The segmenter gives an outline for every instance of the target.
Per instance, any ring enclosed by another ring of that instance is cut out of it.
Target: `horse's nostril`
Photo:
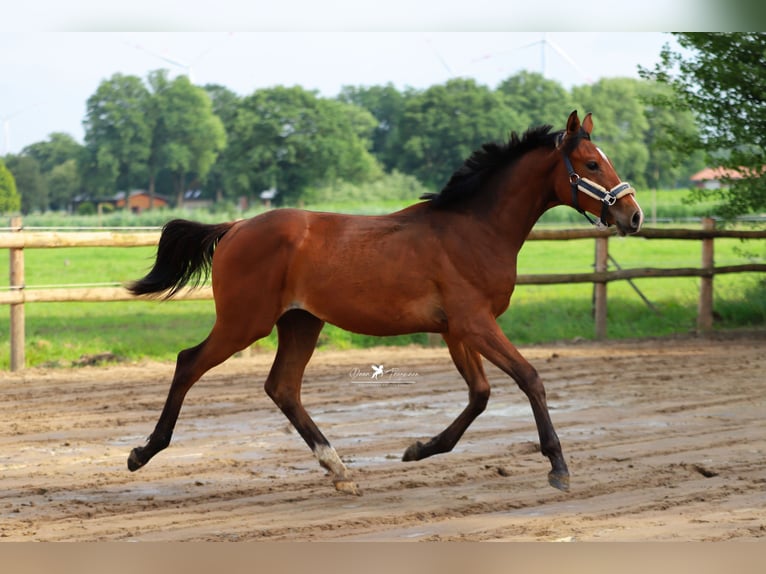
[[[643,215],[641,210],[637,210],[633,215],[631,219],[631,224],[633,228],[637,230],[641,227],[643,219]]]

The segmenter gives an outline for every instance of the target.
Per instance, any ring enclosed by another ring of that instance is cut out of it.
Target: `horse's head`
[[[643,213],[635,198],[635,190],[628,184],[621,181],[610,161],[602,151],[590,141],[590,136],[593,125],[591,114],[587,114],[581,123],[575,110],[569,116],[566,131],[561,134],[557,147],[561,154],[561,166],[557,171],[555,186],[555,192],[559,201],[576,209],[599,227],[614,224],[622,235],[636,233],[641,227],[643,220]],[[595,222],[584,212],[588,211],[599,218]]]

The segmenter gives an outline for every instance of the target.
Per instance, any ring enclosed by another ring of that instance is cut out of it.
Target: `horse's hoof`
[[[563,473],[557,473],[552,471],[548,475],[549,484],[554,487],[564,492],[568,492],[570,489],[570,479],[569,474]]]
[[[358,496],[361,496],[361,492],[354,481],[343,479],[341,480],[334,481],[334,485],[337,491],[347,494]]]
[[[131,452],[128,458],[127,463],[128,469],[132,472],[137,470],[141,468],[146,463],[139,459],[138,448],[134,448]]]
[[[420,460],[420,452],[423,447],[423,443],[417,441],[408,447],[405,452],[402,458],[402,461],[415,461]]]

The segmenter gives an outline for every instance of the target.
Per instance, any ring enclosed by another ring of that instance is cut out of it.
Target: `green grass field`
[[[206,336],[214,321],[213,301],[182,301],[160,302],[138,301],[107,303],[37,303],[25,305],[27,366],[68,365],[82,356],[108,352],[131,361],[146,358],[165,361],[173,360],[179,350],[197,344]],[[608,285],[608,333],[610,338],[651,337],[690,332],[695,328],[699,278],[663,278],[635,280],[636,285],[658,310],[657,314],[647,307],[627,282],[613,282]],[[523,344],[592,338],[594,329],[591,314],[592,285],[588,284],[517,287],[510,309],[500,319],[501,327],[516,344]],[[129,248],[85,248],[29,249],[25,251],[26,283],[29,288],[88,283],[120,283],[141,277],[153,261],[154,247]],[[718,275],[715,279],[715,308],[718,330],[766,325],[766,291],[763,274]],[[638,238],[617,238],[609,242],[610,253],[622,267],[699,267],[701,246],[699,241],[649,240]],[[519,273],[587,272],[593,270],[594,240],[528,241],[520,252]],[[336,348],[363,347],[382,344],[426,344],[426,334],[383,339],[354,335],[328,325],[320,338],[320,346]],[[763,242],[720,239],[714,243],[717,266],[766,259]],[[0,312],[0,371],[9,369],[9,315],[7,307]],[[275,334],[256,345],[267,351],[275,347]],[[7,250],[0,250],[0,259],[8,261]],[[6,272],[0,282],[0,287],[8,285]]]

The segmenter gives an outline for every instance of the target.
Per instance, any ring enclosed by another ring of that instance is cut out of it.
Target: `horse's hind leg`
[[[166,402],[155,428],[145,445],[133,449],[128,458],[128,469],[134,471],[142,467],[156,454],[168,446],[185,397],[189,390],[202,375],[260,337],[233,337],[230,330],[222,326],[219,319],[207,339],[197,346],[181,351],[178,355],[174,374]]]
[[[472,422],[486,407],[490,394],[490,387],[484,372],[480,355],[459,341],[447,335],[443,336],[448,345],[451,356],[458,370],[465,380],[469,388],[469,403],[456,419],[442,432],[426,443],[418,441],[412,444],[404,453],[403,460],[408,461],[419,460],[437,454],[451,451]]]
[[[550,485],[564,491],[568,491],[570,482],[569,472],[562,451],[560,442],[552,424],[546,401],[546,394],[543,383],[538,373],[505,336],[494,321],[487,321],[486,328],[477,330],[479,334],[471,337],[470,344],[475,348],[487,359],[514,379],[519,387],[527,396],[531,406],[537,426],[542,454],[550,459],[552,467],[548,477]]]
[[[313,352],[320,332],[324,324],[321,320],[307,312],[300,310],[293,310],[286,313],[277,321],[278,337],[278,350],[272,367],[265,384],[266,392],[287,417],[317,457],[321,466],[328,470],[332,475],[333,482],[337,490],[352,494],[359,494],[356,484],[352,480],[349,472],[333,448],[303,407],[301,400],[301,387],[304,370]]]

